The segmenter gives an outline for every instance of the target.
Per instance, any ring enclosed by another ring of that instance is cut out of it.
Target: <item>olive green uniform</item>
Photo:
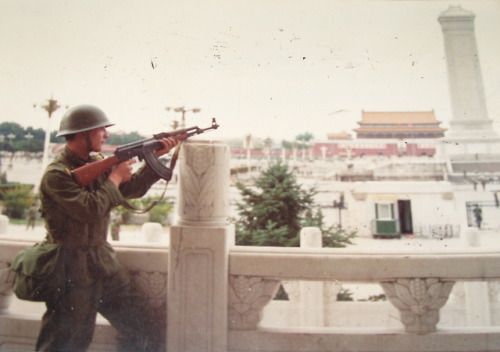
[[[133,175],[131,180],[121,184],[119,190],[108,178],[109,172],[100,176],[83,190],[73,179],[69,171],[91,161],[81,159],[67,147],[47,168],[41,181],[40,192],[42,214],[45,220],[48,242],[61,244],[57,267],[62,269],[65,276],[65,286],[61,296],[46,302],[47,310],[43,317],[41,330],[37,342],[37,351],[85,351],[92,340],[97,312],[105,317],[118,330],[118,347],[120,351],[156,351],[163,342],[161,337],[165,330],[164,322],[156,321],[149,312],[144,296],[132,287],[130,275],[117,259],[114,251],[106,239],[111,209],[122,203],[125,198],[135,198],[143,196],[147,191],[159,178],[149,167],[145,166]]]

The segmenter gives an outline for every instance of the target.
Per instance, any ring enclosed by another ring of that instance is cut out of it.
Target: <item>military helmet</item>
[[[91,105],[81,105],[70,108],[61,119],[59,131],[56,137],[60,137],[68,135],[91,130],[96,128],[113,126],[114,124],[110,122],[104,112],[100,109]]]

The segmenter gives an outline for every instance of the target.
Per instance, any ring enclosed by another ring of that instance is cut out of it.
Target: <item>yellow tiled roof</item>
[[[412,124],[441,124],[436,119],[434,111],[418,111],[396,112],[392,111],[388,112],[380,111],[381,112],[366,111],[362,111],[362,121],[358,124],[393,124],[401,124],[405,125]]]
[[[447,129],[438,127],[439,126],[433,127],[420,127],[416,126],[416,127],[409,126],[387,127],[365,127],[361,126],[363,127],[352,129],[356,132],[379,132],[383,133],[388,132],[411,133],[420,132],[443,132]]]

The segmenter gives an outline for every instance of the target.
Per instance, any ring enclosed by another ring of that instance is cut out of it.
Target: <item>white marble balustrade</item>
[[[309,351],[407,352],[426,351],[444,352],[471,351],[500,351],[500,326],[488,326],[437,328],[440,309],[446,302],[455,282],[484,282],[500,279],[500,254],[473,247],[457,251],[435,251],[428,253],[422,250],[394,251],[343,249],[244,247],[234,246],[234,228],[228,221],[228,200],[229,185],[228,147],[221,143],[206,141],[191,141],[184,144],[180,159],[180,181],[179,222],[171,228],[170,247],[159,245],[141,248],[129,247],[117,248],[121,260],[133,273],[160,312],[166,308],[168,327],[168,350],[178,352]],[[263,309],[271,300],[282,281],[306,281],[380,283],[390,301],[399,311],[403,328],[329,328],[323,327],[263,328],[260,324]],[[38,317],[14,315],[9,309],[13,276],[8,267],[16,252],[30,243],[8,240],[5,235],[0,241],[0,351],[27,350],[32,347],[37,333]],[[100,322],[90,351],[113,351],[113,328]]]

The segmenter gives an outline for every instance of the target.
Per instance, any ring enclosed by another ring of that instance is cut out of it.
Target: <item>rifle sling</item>
[[[169,183],[169,180],[166,180],[165,186],[161,195],[159,199],[154,201],[144,209],[139,209],[133,206],[125,200],[120,204],[126,208],[126,209],[130,210],[136,214],[143,214],[148,212],[153,208],[159,203],[162,201],[166,193],[167,187]],[[176,147],[175,151],[174,152],[170,161],[170,170],[173,172],[174,169],[178,158],[178,156],[182,142],[180,142]]]

